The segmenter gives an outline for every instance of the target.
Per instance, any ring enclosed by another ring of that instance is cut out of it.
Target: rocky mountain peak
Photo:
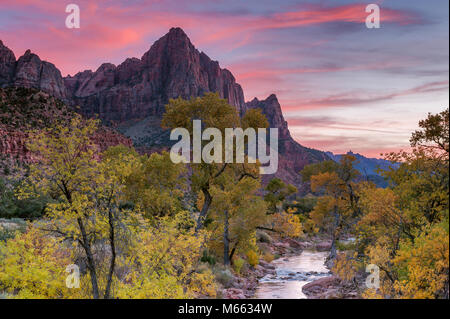
[[[84,114],[90,116],[97,114],[104,120],[120,124],[130,120],[138,120],[152,116],[161,117],[170,98],[200,96],[207,92],[217,92],[231,104],[235,106],[241,114],[245,111],[244,95],[242,89],[229,70],[221,69],[218,63],[196,49],[184,31],[180,28],[171,28],[169,32],[154,43],[141,59],[131,58],[127,59],[117,67],[110,64],[104,64],[92,74],[79,73],[72,77],[66,77],[65,81],[70,97],[74,103],[80,105]]]
[[[15,56],[12,50],[10,50],[7,46],[6,47],[0,39],[0,87],[8,85],[12,80],[14,75],[15,66],[16,60]]]
[[[246,103],[246,107],[250,109],[253,108],[258,108],[262,110],[263,114],[265,114],[269,121],[270,127],[277,127],[279,130],[279,135],[280,139],[285,139],[290,138],[290,131],[289,133],[287,122],[286,122],[282,113],[281,107],[277,97],[275,94],[272,94],[264,100],[259,101],[256,97],[251,101]]]
[[[51,63],[41,60],[38,55],[34,54],[29,49],[16,61],[14,53],[1,42],[0,49],[0,87],[13,86],[31,88],[35,88],[46,92],[58,98],[62,99],[66,99],[66,91],[62,76],[59,70]]]
[[[110,63],[103,63],[95,72],[88,70],[63,78],[59,70],[52,64],[41,59],[29,50],[17,60],[11,50],[0,43],[0,86],[19,86],[35,88],[44,91],[73,105],[79,105],[81,113],[86,116],[98,116],[106,123],[112,123],[126,135],[132,138],[135,146],[149,150],[159,150],[167,146],[169,140],[167,131],[163,131],[160,124],[168,99],[181,97],[186,99],[202,95],[207,92],[216,92],[236,108],[239,114],[243,115],[247,109],[258,108],[266,115],[271,127],[277,127],[279,131],[279,170],[276,176],[297,186],[301,185],[299,171],[307,164],[327,159],[327,155],[322,152],[301,146],[291,136],[276,95],[272,94],[264,100],[253,99],[245,104],[243,91],[230,71],[220,67],[219,62],[212,60],[203,52],[198,51],[182,28],[170,28],[168,33],[155,42],[140,58],[129,58],[117,66]],[[274,176],[265,176],[266,180]]]
[[[160,59],[169,58],[185,58],[187,62],[187,60],[192,60],[198,51],[195,48],[186,34],[182,29],[177,27],[178,28],[171,28],[169,32],[155,42],[145,54],[141,57],[142,62],[150,65],[156,61]]]

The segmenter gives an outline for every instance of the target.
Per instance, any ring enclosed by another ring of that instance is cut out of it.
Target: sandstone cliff
[[[63,124],[67,122],[72,118],[74,113],[63,104],[60,100],[55,98],[47,93],[33,89],[18,87],[20,88],[8,88],[4,89],[0,88],[0,159],[5,157],[23,162],[27,162],[33,159],[26,146],[27,139],[30,131],[39,130],[57,124]],[[132,145],[131,141],[110,128],[100,126],[98,130],[92,137],[93,142],[97,145],[101,152],[111,146],[122,144],[128,146]]]
[[[246,103],[246,108],[250,109],[255,108],[260,108],[267,118],[271,127],[277,127],[279,136],[278,146],[279,160],[278,172],[274,175],[267,175],[263,176],[263,180],[265,181],[269,180],[275,176],[280,178],[285,181],[295,185],[301,189],[302,184],[299,172],[305,165],[329,159],[327,155],[320,151],[304,147],[295,141],[291,136],[288,127],[281,110],[281,107],[275,94],[271,94],[267,99],[259,101],[256,97],[251,101]]]
[[[78,111],[87,117],[98,116],[106,124],[115,128],[132,139],[134,145],[142,151],[151,152],[167,148],[170,144],[169,133],[159,126],[165,105],[170,98],[200,96],[206,92],[216,92],[234,106],[241,116],[250,108],[260,108],[267,117],[271,127],[279,127],[279,169],[276,176],[297,186],[302,185],[298,172],[307,164],[329,159],[325,153],[304,147],[295,141],[291,136],[276,96],[272,95],[261,101],[256,98],[245,104],[243,90],[229,70],[220,68],[219,63],[210,59],[206,54],[197,50],[181,28],[172,28],[168,33],[154,43],[141,58],[129,58],[117,66],[110,63],[103,63],[95,72],[88,70],[63,78],[59,70],[51,63],[44,61],[28,50],[17,61],[13,52],[0,42],[0,87],[15,86],[38,89],[62,100],[71,106],[80,105]],[[0,147],[0,152],[23,153],[23,151],[14,151],[24,147],[20,143],[21,139],[17,137],[11,131],[6,135],[2,132],[4,145]],[[110,130],[102,132],[101,144],[106,145],[120,142],[122,137]],[[263,176],[266,181],[273,176]]]
[[[245,106],[243,93],[240,85],[236,83],[234,77],[228,70],[220,68],[218,62],[212,60],[196,49],[182,29],[173,27],[168,33],[153,44],[148,52],[143,55],[141,59],[133,58],[128,59],[118,66],[107,63],[102,64],[95,72],[87,71],[77,73],[74,77],[69,76],[65,78],[65,83],[71,99],[77,104],[81,105],[83,113],[88,116],[96,114],[108,122],[121,123],[128,120],[140,120],[149,116],[161,116],[164,112],[164,106],[170,98],[199,96],[206,92],[218,92],[220,96],[226,99],[242,113]]]
[[[12,86],[30,88],[35,88],[46,92],[57,98],[64,99],[66,98],[66,91],[63,78],[60,72],[53,64],[46,61],[42,61],[37,55],[28,50],[17,61],[13,52],[3,44],[3,43],[0,39],[0,87]]]

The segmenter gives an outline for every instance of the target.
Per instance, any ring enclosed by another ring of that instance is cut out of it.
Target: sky
[[[380,153],[408,149],[410,133],[416,129],[419,120],[425,118],[428,112],[437,113],[448,107],[449,93],[449,0],[371,0],[367,1],[337,0],[276,0],[179,0],[129,1],[107,0],[100,1],[0,0],[0,39],[19,57],[28,49],[57,66],[64,76],[88,69],[96,70],[103,62],[119,64],[129,57],[141,57],[157,39],[164,35],[172,27],[181,27],[198,49],[219,62],[221,67],[229,69],[243,88],[246,100],[263,99],[273,93],[277,95],[292,135],[301,145],[335,153],[344,153],[350,150],[371,157],[380,157]],[[68,29],[65,25],[67,14],[64,9],[72,2],[80,7],[80,29]],[[367,29],[365,8],[372,2],[380,7],[380,28]]]

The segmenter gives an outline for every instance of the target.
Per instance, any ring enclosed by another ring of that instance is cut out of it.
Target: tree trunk
[[[224,232],[223,236],[224,246],[224,265],[226,266],[230,265],[229,245],[230,244],[229,239],[229,217],[228,210],[225,210],[224,217],[225,217],[224,224]]]
[[[111,258],[109,271],[107,279],[107,283],[104,295],[104,299],[109,299],[110,297],[110,293],[111,289],[112,279],[115,267],[116,254],[115,243],[115,233],[113,215],[110,210],[108,214],[109,222],[110,234],[109,239],[111,250]]]
[[[78,218],[77,221],[82,235],[83,247],[85,251],[87,258],[87,263],[90,274],[92,287],[93,297],[95,299],[99,299],[99,291],[97,278],[96,273],[94,258],[93,257],[91,247],[81,218]]]
[[[234,246],[232,250],[231,249],[230,258],[229,256],[230,263],[232,262],[234,254],[235,254],[237,247],[239,243],[239,241],[237,241]]]
[[[331,249],[330,253],[329,260],[333,260],[336,258],[337,252],[336,243],[338,238],[337,234],[337,230],[340,222],[340,216],[338,212],[338,208],[336,204],[334,207],[333,215],[334,217],[334,222],[332,232],[332,242]]]
[[[197,221],[197,225],[195,231],[197,232],[202,228],[204,224],[204,220],[206,216],[212,201],[212,197],[209,192],[208,189],[204,188],[202,191],[204,195],[204,203],[201,211]]]

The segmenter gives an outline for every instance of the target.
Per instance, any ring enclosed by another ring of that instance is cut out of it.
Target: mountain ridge
[[[369,180],[373,182],[378,186],[384,188],[388,186],[388,182],[378,171],[379,169],[384,170],[391,168],[398,168],[399,164],[397,163],[393,163],[387,160],[379,158],[372,158],[366,157],[358,153],[355,153],[350,150],[345,154],[335,154],[331,152],[325,152],[334,162],[339,162],[343,155],[351,155],[355,157],[356,161],[354,164],[354,168],[358,170],[361,174],[364,179]]]
[[[28,49],[17,61],[13,53],[0,41],[0,87],[13,86],[32,87],[48,93],[73,106],[80,105],[79,112],[88,117],[98,116],[104,123],[116,128],[125,135],[131,137],[135,146],[146,152],[158,151],[170,147],[168,132],[160,128],[160,122],[165,106],[170,98],[200,96],[207,92],[216,92],[234,106],[241,117],[249,108],[259,108],[267,117],[271,127],[279,127],[279,171],[274,175],[301,188],[302,184],[299,172],[305,165],[328,159],[324,152],[304,147],[292,138],[276,95],[272,94],[264,100],[254,99],[245,103],[243,90],[229,70],[220,68],[219,62],[212,60],[204,53],[196,49],[182,28],[171,28],[168,33],[153,43],[148,51],[143,54],[141,58],[128,58],[118,65],[103,63],[96,71],[86,70],[77,73],[73,76],[62,77],[60,72],[52,63],[42,60]],[[274,176],[264,176],[265,181]]]

